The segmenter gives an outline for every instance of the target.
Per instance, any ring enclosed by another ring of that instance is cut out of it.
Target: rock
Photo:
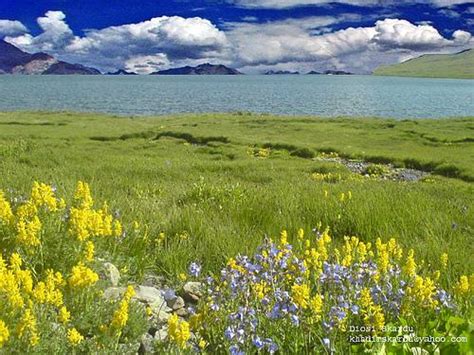
[[[178,295],[175,299],[167,301],[167,305],[174,311],[181,309],[185,307],[185,302],[183,298],[179,296]]]
[[[169,327],[165,326],[159,329],[155,332],[154,337],[155,341],[164,341],[167,339],[168,335],[168,328]]]
[[[159,276],[151,274],[145,274],[144,279],[142,283],[145,286],[160,288],[162,288],[164,285],[164,281],[165,281],[164,277]]]
[[[183,317],[187,317],[189,314],[188,310],[185,308],[179,308],[181,309],[177,309],[175,312],[178,316]]]
[[[147,286],[135,286],[135,294],[132,299],[132,301],[136,301],[144,304],[149,306],[152,310],[154,314],[158,314],[161,312],[166,312],[168,313],[172,311],[172,309],[168,307],[164,298],[162,295],[162,291],[156,288]],[[123,295],[126,289],[125,287],[108,287],[104,292],[103,297],[108,300],[120,299]]]
[[[170,313],[160,310],[159,310],[153,312],[152,323],[156,325],[162,325],[167,323],[169,318],[170,318]]]
[[[118,286],[120,279],[121,278],[120,273],[116,266],[109,262],[105,262],[103,265],[103,271],[100,276],[109,281],[112,286]]]
[[[202,283],[198,282],[188,282],[183,286],[184,298],[190,301],[197,302],[202,296]]]
[[[115,300],[121,298],[124,293],[126,289],[125,287],[109,287],[104,291],[103,296],[106,300]]]
[[[138,350],[138,354],[142,354],[153,353],[154,351],[154,337],[148,333],[147,333],[142,336],[139,349]]]

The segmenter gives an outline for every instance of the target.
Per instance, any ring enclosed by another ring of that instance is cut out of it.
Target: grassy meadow
[[[474,60],[474,49],[469,49],[459,53],[449,54],[428,54],[397,64],[382,66],[378,68],[374,71],[374,75],[395,76],[420,77],[437,78],[474,79],[474,65],[472,64]]]
[[[394,237],[402,248],[414,250],[420,269],[441,270],[440,285],[456,284],[461,274],[471,275],[474,270],[472,251],[474,231],[474,119],[400,120],[369,118],[341,118],[281,117],[240,113],[131,118],[86,114],[36,112],[32,113],[0,113],[0,188],[8,198],[28,195],[34,180],[55,186],[56,192],[70,204],[78,181],[88,182],[96,202],[106,201],[114,218],[120,219],[125,233],[119,243],[102,245],[104,257],[126,271],[126,280],[140,283],[145,274],[163,275],[171,284],[180,282],[179,275],[185,273],[190,263],[197,260],[205,273],[217,274],[225,266],[228,259],[240,253],[252,256],[267,236],[278,237],[283,229],[288,231],[288,242],[296,243],[299,228],[309,232],[316,227],[329,227],[333,245],[343,248],[346,236],[357,236],[361,241],[375,244],[377,237],[385,241]],[[431,174],[417,182],[395,181],[378,176],[366,177],[352,173],[346,166],[330,159],[336,156],[379,164],[418,169]],[[440,257],[445,252],[449,258],[448,267],[443,267]],[[210,352],[223,350],[211,348]]]

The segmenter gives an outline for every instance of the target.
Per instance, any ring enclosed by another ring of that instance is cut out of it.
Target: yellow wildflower
[[[404,266],[403,270],[405,274],[411,277],[415,275],[416,273],[416,268],[417,266],[414,257],[414,250],[412,249],[411,248],[408,252],[408,254],[405,266]]]
[[[292,297],[296,305],[303,309],[307,309],[310,296],[310,289],[308,285],[304,284],[300,285],[296,284],[292,286]]]
[[[441,266],[442,264],[443,269],[446,269],[447,268],[448,260],[448,255],[447,253],[443,253],[440,258]]]
[[[455,287],[455,293],[461,296],[466,295],[468,294],[470,289],[469,280],[467,276],[463,275],[462,275],[457,283]]]
[[[121,224],[120,221],[116,220],[114,220],[113,225],[113,235],[116,237],[120,237],[122,234],[123,229]]]
[[[5,321],[0,320],[0,348],[2,348],[4,344],[8,341],[10,334],[8,328],[4,322]]]
[[[58,202],[56,198],[52,187],[43,183],[39,183],[35,181],[33,184],[31,195],[31,199],[34,205],[38,207],[42,206],[46,206],[50,211],[56,211],[58,208]]]
[[[309,305],[310,309],[314,316],[316,321],[320,319],[321,319],[321,315],[323,306],[323,299],[321,295],[317,294],[313,297],[312,297],[309,303]]]
[[[20,243],[26,246],[34,247],[40,244],[39,234],[41,230],[42,225],[40,220],[38,216],[34,216],[31,221],[27,221],[20,219],[17,224],[17,238]]]
[[[58,316],[58,320],[59,322],[64,324],[68,323],[71,317],[71,315],[70,313],[65,306],[62,306],[59,311]]]
[[[94,284],[99,280],[99,276],[91,269],[87,267],[81,262],[72,268],[72,273],[69,279],[69,285],[72,287],[85,287],[90,286]]]
[[[29,335],[29,339],[30,345],[35,346],[39,341],[39,337],[37,331],[37,323],[36,319],[33,314],[32,310],[28,307],[23,314],[17,327],[17,331],[19,338],[22,338],[28,331]]]
[[[93,200],[91,196],[90,189],[88,184],[81,181],[77,182],[76,190],[74,195],[74,199],[78,206],[84,209],[88,209],[92,207],[93,203]]]
[[[84,255],[84,259],[88,262],[89,262],[93,261],[94,257],[94,249],[95,251],[94,243],[91,241],[87,241],[85,246]]]
[[[5,197],[4,193],[1,189],[0,192],[0,223],[3,223],[8,224],[12,221],[13,217],[13,215],[10,204]]]
[[[202,350],[206,348],[207,344],[207,342],[203,339],[201,339],[198,343],[199,348]]]
[[[74,347],[80,344],[84,339],[84,337],[78,332],[76,328],[72,328],[68,330],[67,335],[68,340],[70,344]]]
[[[168,333],[170,337],[181,349],[185,349],[187,346],[187,342],[190,337],[190,330],[189,323],[183,320],[180,320],[176,314],[173,314],[168,321]]]
[[[298,240],[303,241],[304,239],[304,231],[301,227],[298,231],[297,236]]]

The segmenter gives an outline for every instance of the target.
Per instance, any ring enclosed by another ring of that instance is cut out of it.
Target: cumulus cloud
[[[0,38],[6,36],[14,36],[26,33],[28,31],[26,27],[19,21],[13,20],[6,20],[0,19]]]
[[[83,36],[74,35],[67,23],[65,14],[59,11],[49,11],[37,21],[44,32],[35,37],[28,33],[7,37],[8,41],[29,52],[45,51],[65,60],[96,67],[105,71],[121,68],[144,74],[171,67],[185,65],[194,65],[206,62],[226,64],[250,72],[274,66],[286,70],[306,70],[342,69],[360,72],[369,72],[379,65],[398,61],[426,53],[452,52],[470,47],[474,43],[470,33],[462,30],[455,31],[449,39],[428,23],[415,24],[402,19],[388,19],[376,21],[372,27],[351,27],[335,31],[333,27],[344,22],[360,22],[360,14],[341,14],[337,16],[320,16],[272,21],[263,23],[253,22],[240,22],[224,23],[221,29],[208,20],[199,17],[189,18],[164,16],[137,23],[109,27],[102,29],[87,30]]]
[[[228,46],[226,35],[207,19],[197,17],[191,18],[184,18],[177,16],[164,16],[137,23],[109,27],[102,29],[87,30],[84,36],[75,36],[65,20],[65,14],[59,11],[49,11],[37,21],[43,32],[36,37],[28,33],[20,36],[9,36],[7,41],[29,52],[43,51],[57,55],[64,59],[94,65],[98,65],[105,69],[126,64],[130,66],[139,65],[139,60],[144,63],[153,62],[150,57],[172,60],[221,57]]]
[[[350,69],[368,72],[380,63],[393,62],[426,52],[451,51],[455,48],[463,48],[472,44],[472,38],[470,33],[459,30],[453,33],[452,39],[446,39],[433,27],[429,25],[415,25],[405,20],[397,19],[388,19],[377,21],[373,27],[366,27],[350,28],[315,36],[313,26],[330,23],[331,19],[314,19],[314,25],[312,19],[309,18],[301,22],[295,20],[287,21],[279,21],[263,24],[234,24],[227,34],[229,40],[234,44],[237,64],[243,67],[279,65],[283,63],[289,63],[295,68],[312,64],[315,70],[330,66],[336,69]]]
[[[99,30],[89,30],[84,37],[75,37],[64,50],[74,53],[85,54],[93,52],[105,56],[115,56],[127,53],[128,55],[164,53],[171,58],[197,57],[221,50],[226,46],[226,35],[208,20],[197,17],[193,18],[171,17],[163,16],[139,23],[119,26],[114,26]]]
[[[166,55],[167,54],[159,53],[155,55],[141,55],[132,57],[126,60],[124,64],[126,70],[132,72],[140,74],[149,74],[157,71],[170,65],[170,62]]]
[[[66,15],[61,11],[48,11],[44,16],[37,19],[38,24],[43,32],[39,35],[35,37],[28,33],[17,37],[8,37],[7,40],[11,43],[18,46],[27,51],[45,51],[55,53],[63,49],[74,37],[73,32],[65,21]]]

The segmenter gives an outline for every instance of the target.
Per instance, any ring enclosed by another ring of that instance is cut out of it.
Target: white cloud
[[[140,74],[148,74],[152,73],[169,66],[170,62],[165,54],[161,53],[154,55],[136,56],[129,59],[125,61],[124,66],[126,70]]]
[[[402,58],[411,57],[427,52],[434,52],[447,51],[472,45],[472,36],[467,32],[458,30],[454,32],[452,39],[445,39],[434,27],[427,25],[415,25],[405,20],[395,19],[388,19],[377,21],[373,27],[348,28],[334,32],[315,36],[314,32],[318,27],[336,20],[329,18],[308,18],[303,21],[292,20],[271,22],[263,24],[233,24],[227,34],[229,41],[233,43],[235,50],[235,60],[237,65],[245,68],[286,64],[286,70],[290,62],[293,69],[313,65],[314,69],[323,69],[328,66],[335,69],[346,69],[370,71],[379,64],[398,61]]]
[[[83,37],[75,36],[65,21],[65,14],[59,11],[50,11],[38,19],[38,23],[44,32],[35,37],[28,33],[20,36],[13,36],[7,37],[7,41],[29,52],[45,51],[56,55],[63,59],[102,67],[105,71],[117,66],[130,65],[138,65],[136,61],[151,56],[164,56],[170,60],[175,60],[222,57],[228,46],[226,35],[207,19],[197,17],[189,18],[162,16],[138,23],[129,24],[98,29],[88,30]]]
[[[19,21],[13,20],[6,20],[0,19],[0,37],[9,36],[14,36],[22,34],[27,32],[28,31],[26,27]]]
[[[44,16],[37,19],[38,24],[43,31],[41,34],[35,37],[29,34],[25,34],[21,36],[15,37],[12,36],[7,38],[9,42],[20,47],[21,48],[28,51],[45,51],[55,53],[63,49],[73,38],[73,32],[65,21],[66,15],[61,11],[48,11]]]
[[[470,47],[474,42],[470,33],[460,30],[455,31],[450,38],[445,38],[429,23],[414,24],[402,19],[390,19],[380,20],[370,27],[351,27],[333,32],[332,28],[339,23],[360,21],[360,14],[342,14],[337,16],[315,16],[297,19],[288,19],[262,23],[250,22],[225,23],[221,30],[208,20],[199,17],[189,18],[163,16],[137,23],[86,31],[84,36],[74,35],[65,20],[65,15],[58,11],[49,11],[37,20],[43,32],[36,37],[28,33],[7,37],[8,41],[29,52],[45,51],[65,60],[99,68],[106,71],[122,68],[144,74],[159,70],[182,65],[194,65],[206,62],[225,64],[251,72],[261,68],[269,69],[273,66],[286,70],[311,70],[340,69],[368,72],[378,65],[397,61],[426,53],[452,52]]]

